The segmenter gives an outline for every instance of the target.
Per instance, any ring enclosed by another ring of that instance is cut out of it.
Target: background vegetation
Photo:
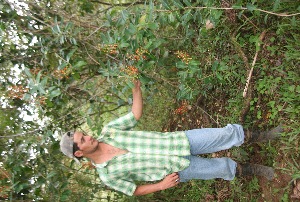
[[[1,73],[0,146],[1,155],[0,174],[0,200],[16,201],[179,201],[293,201],[299,198],[300,159],[299,155],[300,69],[300,1],[225,0],[219,1],[198,0],[102,1],[73,0],[65,1],[58,0],[44,1],[23,0],[17,2],[6,0],[0,2],[1,11],[0,68]],[[145,130],[169,131],[190,129],[196,127],[221,127],[228,123],[240,123],[251,130],[266,130],[283,123],[285,130],[280,140],[271,143],[248,145],[205,156],[212,157],[225,155],[242,162],[261,163],[276,168],[276,179],[270,182],[257,178],[236,179],[230,182],[221,180],[197,181],[182,184],[175,188],[142,197],[127,197],[109,190],[101,184],[94,169],[86,162],[79,166],[63,156],[59,150],[59,138],[64,131],[76,129],[84,130],[96,136],[105,123],[130,109],[131,79],[137,77],[142,81],[145,103],[145,114],[137,128]],[[252,66],[253,71],[245,97],[243,94]]]

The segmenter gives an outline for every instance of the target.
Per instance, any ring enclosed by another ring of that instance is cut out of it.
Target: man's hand
[[[136,191],[135,189],[134,195],[138,196],[139,195],[144,195],[167,189],[175,186],[178,185],[180,180],[179,177],[178,173],[173,173],[169,175],[168,175],[161,181],[157,183],[153,184],[149,184],[137,186]]]
[[[138,90],[140,89],[141,83],[140,81],[136,79],[136,80],[133,81],[134,85],[134,87],[133,91]]]
[[[163,190],[173,187],[179,184],[179,180],[180,181],[178,173],[173,173],[171,174],[166,176],[159,184],[161,187],[160,189]]]

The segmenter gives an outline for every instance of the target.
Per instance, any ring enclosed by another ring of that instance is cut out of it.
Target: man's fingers
[[[166,176],[166,183],[167,181],[169,182],[171,187],[178,185],[180,183],[180,179],[178,173],[171,173],[173,174],[168,174],[170,175]]]

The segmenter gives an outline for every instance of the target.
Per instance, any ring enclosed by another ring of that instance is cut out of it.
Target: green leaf
[[[25,74],[29,77],[32,77],[32,75],[29,69],[25,67],[24,70]]]
[[[75,69],[83,66],[87,64],[85,61],[78,61],[74,66],[73,64],[73,68],[75,68]]]
[[[173,0],[174,5],[179,8],[182,9],[184,8],[183,4],[179,1],[177,0]]]
[[[122,106],[126,103],[123,99],[119,99],[117,102],[118,106]]]
[[[38,86],[35,85],[31,87],[30,90],[30,94],[32,95],[38,91]]]
[[[47,83],[48,79],[46,76],[45,79],[44,77],[40,83],[40,85],[44,87]]]
[[[39,71],[39,73],[37,75],[36,79],[36,83],[40,83],[41,71]]]
[[[46,99],[46,103],[47,107],[51,108],[54,107],[54,103],[52,102],[48,99]]]
[[[73,23],[71,22],[69,22],[66,24],[65,31],[67,31],[73,27]]]
[[[87,125],[90,127],[92,127],[93,123],[92,125],[92,120],[88,115],[87,120]]]
[[[73,55],[77,49],[77,47],[75,48],[68,53],[66,57],[66,60],[69,62],[70,59]]]
[[[47,174],[47,177],[48,179],[51,178],[57,174],[56,171],[51,171],[51,172]]]
[[[81,78],[79,73],[75,72],[76,73],[72,73],[72,77],[77,80],[79,80]]]
[[[159,25],[158,27],[158,23],[148,23],[148,25],[149,29],[154,30],[158,29]]]
[[[246,8],[250,11],[256,10],[256,6],[252,5],[254,4],[247,3]]]
[[[119,48],[125,48],[130,46],[130,44],[125,42],[121,42],[119,46],[121,47]]]
[[[52,91],[51,91],[49,95],[51,99],[60,95],[61,93],[60,89],[58,88],[56,89]]]
[[[61,33],[60,29],[58,25],[56,25],[52,27],[52,29],[53,33],[57,34]]]
[[[275,2],[273,4],[273,11],[279,10],[278,9],[280,5],[281,0],[275,0]]]
[[[60,201],[64,201],[68,200],[68,199],[72,192],[71,190],[66,190],[61,194],[60,199]]]
[[[170,13],[168,16],[168,18],[169,22],[173,23],[175,21],[175,17],[174,17],[173,13]]]
[[[242,6],[240,5],[232,5],[232,8],[235,9],[242,9]]]
[[[139,24],[145,24],[147,15],[142,15],[139,20]]]
[[[188,6],[192,6],[191,2],[187,0],[183,0],[184,3]]]
[[[211,13],[213,16],[215,20],[221,19],[220,18],[223,13],[224,12],[219,10],[215,10],[212,12]]]
[[[152,44],[152,40],[150,39],[148,43],[146,44],[144,48],[146,49],[146,50],[150,48]]]
[[[296,86],[294,85],[292,85],[288,87],[288,90],[292,92],[294,92]]]
[[[77,42],[75,38],[71,38],[70,41],[72,44],[77,45]]]
[[[123,21],[126,21],[128,18],[129,14],[127,10],[123,10],[122,9],[121,14]]]
[[[189,63],[189,65],[193,66],[197,66],[200,65],[200,62],[195,60],[191,60]]]
[[[133,35],[134,34],[137,32],[137,27],[135,26],[131,23],[130,23],[128,28],[127,31],[131,34]]]
[[[171,8],[167,1],[166,0],[162,0],[162,4],[163,8],[170,10]]]
[[[27,93],[25,93],[23,97],[23,99],[27,101],[31,100],[31,95]]]
[[[38,89],[41,95],[42,93],[42,95],[46,94],[45,89],[44,91],[43,85],[42,87],[39,83],[38,85]]]
[[[14,191],[18,193],[24,189],[25,189],[30,186],[26,183],[21,183],[23,184],[19,184],[15,186]]]
[[[59,71],[60,70],[66,67],[69,63],[67,62],[62,62],[58,67]]]
[[[69,183],[70,182],[66,181],[61,185],[60,189],[62,190],[66,188],[69,184]]]
[[[63,44],[65,40],[65,37],[62,35],[60,38],[60,44]]]

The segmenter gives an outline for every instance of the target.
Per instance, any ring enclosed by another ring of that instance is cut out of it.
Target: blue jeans
[[[244,133],[243,129],[241,125],[233,124],[229,124],[223,128],[209,128],[189,130],[185,132],[190,144],[191,153],[192,155],[183,157],[190,160],[190,165],[185,169],[179,172],[180,182],[185,182],[192,179],[210,179],[221,178],[225,180],[232,180],[235,176],[237,163],[231,159],[226,157],[220,158],[203,158],[195,155],[216,152],[222,150],[228,149],[234,146],[240,146],[244,141]]]

